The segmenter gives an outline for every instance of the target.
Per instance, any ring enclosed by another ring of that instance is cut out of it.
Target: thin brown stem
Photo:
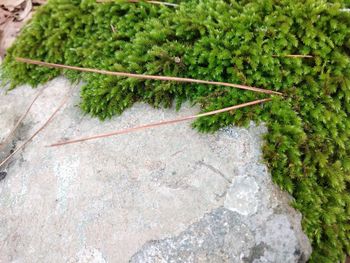
[[[194,83],[221,86],[231,87],[246,90],[262,93],[269,94],[283,95],[282,93],[275,91],[243,85],[220,82],[202,80],[186,78],[175,77],[165,76],[147,75],[130,73],[122,72],[116,72],[89,68],[85,68],[73,66],[58,64],[39,61],[25,58],[21,58],[17,57],[15,61],[31,64],[48,67],[75,70],[83,72],[86,72],[102,74],[118,76],[133,78],[142,79],[147,79],[165,81],[171,81],[187,83]]]
[[[313,56],[309,55],[302,55],[294,54],[296,55],[291,54],[287,55],[289,54],[285,55],[272,55],[272,57],[279,57],[294,58],[313,58]]]
[[[40,96],[42,93],[44,89],[45,88],[43,88],[39,90],[34,98],[26,110],[17,122],[13,128],[4,140],[0,144],[0,149],[5,146],[8,141],[12,136],[18,128],[22,122],[28,114],[30,110],[36,101]]]
[[[22,149],[31,141],[43,130],[44,130],[47,125],[51,122],[60,110],[66,103],[70,97],[71,93],[71,90],[70,90],[53,113],[50,116],[47,120],[33,135],[17,148],[5,159],[0,163],[0,168],[5,164],[18,152]]]
[[[173,124],[190,120],[202,117],[209,116],[222,113],[227,112],[241,108],[250,106],[266,102],[271,101],[271,97],[266,99],[256,100],[250,102],[229,107],[221,109],[200,114],[196,115],[187,116],[171,120],[168,120],[160,122],[143,125],[135,127],[122,130],[115,131],[108,133],[106,133],[90,136],[77,139],[59,142],[48,146],[50,147],[54,147],[77,143],[92,140],[109,137],[122,134],[125,134],[137,131],[142,130],[158,127],[160,126]]]
[[[160,1],[144,0],[146,1],[134,0],[129,0],[126,2],[135,3],[144,2],[154,4],[169,6],[175,7],[179,6],[177,4],[165,2]],[[97,3],[107,3],[112,2],[111,0],[96,0]]]

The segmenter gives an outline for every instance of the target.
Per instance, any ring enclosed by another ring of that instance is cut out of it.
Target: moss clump
[[[176,8],[172,8],[144,3],[134,4],[122,2],[103,4],[96,4],[94,0],[49,0],[48,4],[41,8],[10,49],[3,65],[3,79],[14,87],[25,82],[35,86],[59,75],[59,71],[15,62],[14,57],[18,56],[58,63],[119,71],[185,77],[245,84],[280,91],[286,94],[285,98],[275,97],[271,103],[199,119],[193,125],[201,131],[213,131],[233,123],[243,125],[250,121],[265,121],[269,131],[265,138],[264,156],[276,183],[295,197],[294,206],[303,213],[303,227],[313,244],[312,262],[336,262],[344,259],[345,254],[350,254],[350,117],[350,13],[339,11],[349,3],[340,1],[308,0],[299,1],[281,0],[250,1],[246,0],[205,0],[171,1],[181,4]],[[185,100],[200,104],[204,112],[265,97],[260,94],[228,88],[133,79],[63,71],[71,80],[85,80],[81,93],[83,110],[102,119],[118,114],[137,101],[147,102],[157,107],[168,107],[175,101],[178,106]],[[305,54],[314,56],[308,59],[287,58],[284,54]]]

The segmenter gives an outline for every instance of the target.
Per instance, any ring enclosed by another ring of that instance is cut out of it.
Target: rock
[[[191,128],[189,123],[173,125],[92,141],[54,148],[44,147],[63,138],[74,138],[197,113],[199,108],[192,108],[186,105],[177,113],[174,109],[156,110],[145,104],[137,104],[119,117],[103,122],[85,115],[76,106],[79,102],[78,87],[71,99],[49,126],[0,171],[8,174],[0,183],[0,262],[215,262],[306,262],[311,252],[310,244],[301,228],[301,215],[288,205],[292,199],[272,183],[271,177],[261,159],[261,137],[266,128],[252,124],[247,128],[229,127],[211,135],[199,133]],[[7,148],[0,155],[1,159],[39,128],[55,109],[71,86],[64,78],[57,78],[49,83]],[[20,87],[6,95],[2,89],[0,97],[0,137],[4,139],[37,92],[27,87]]]
[[[83,248],[82,250],[78,252],[76,256],[68,260],[67,263],[106,263],[105,259],[104,259],[102,254],[99,250],[95,249]]]
[[[8,175],[7,174],[6,172],[0,172],[0,181],[4,179],[6,179],[4,178]]]
[[[259,199],[256,194],[259,192],[259,188],[254,178],[245,176],[238,176],[233,179],[233,182],[230,186],[227,192],[224,204],[225,207],[233,211],[246,216],[256,213],[259,205]]]

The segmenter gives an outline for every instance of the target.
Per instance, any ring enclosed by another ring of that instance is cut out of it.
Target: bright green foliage
[[[3,66],[3,78],[14,87],[20,84],[29,83],[34,86],[58,75],[60,71],[14,62],[14,57],[18,56],[58,63],[118,71],[184,77],[245,84],[284,92],[286,97],[276,97],[269,103],[197,120],[193,125],[201,131],[213,131],[233,123],[243,125],[252,120],[265,122],[269,131],[265,137],[264,156],[276,183],[295,197],[294,206],[302,212],[304,229],[312,242],[314,251],[310,262],[336,262],[344,259],[344,254],[350,254],[350,31],[350,14],[339,9],[349,6],[349,2],[316,0],[293,1],[289,0],[201,0],[173,1],[181,4],[176,8],[167,7],[145,3],[133,4],[122,2],[103,4],[96,4],[94,0],[49,0],[48,4],[41,8],[9,51]],[[108,118],[120,113],[137,101],[147,102],[157,107],[168,107],[175,101],[178,108],[184,100],[200,104],[205,112],[264,97],[265,95],[229,88],[134,79],[65,71],[65,75],[74,80],[82,80],[86,83],[81,92],[83,110],[102,119]],[[314,58],[286,58],[284,54],[308,54]]]

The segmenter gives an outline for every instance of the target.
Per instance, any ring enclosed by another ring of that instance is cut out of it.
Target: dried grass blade
[[[5,159],[0,163],[0,168],[5,164],[18,152],[22,149],[32,140],[43,130],[44,130],[47,125],[51,122],[60,110],[66,103],[70,97],[71,93],[71,88],[70,90],[53,113],[50,116],[47,120],[33,135],[17,148]]]
[[[286,54],[288,55],[273,55],[273,57],[279,57],[294,58],[313,58],[313,56],[309,55],[292,54]]]
[[[26,110],[17,122],[11,131],[3,141],[3,142],[0,143],[0,149],[5,146],[5,145],[15,132],[18,128],[22,122],[28,114],[30,110],[36,101],[40,96],[42,93],[44,89],[43,87],[36,95]]]
[[[92,140],[109,137],[117,135],[125,134],[137,131],[142,130],[153,128],[161,126],[173,124],[190,120],[202,117],[209,116],[225,112],[227,112],[241,108],[255,105],[270,101],[271,101],[271,97],[266,99],[257,100],[237,105],[221,109],[200,114],[196,115],[187,116],[171,120],[163,121],[161,122],[148,124],[135,127],[122,130],[115,131],[113,132],[90,136],[72,140],[64,141],[56,143],[48,146],[50,147],[54,147],[77,143]]]
[[[221,82],[219,82],[202,80],[186,78],[175,77],[165,76],[147,75],[130,73],[122,72],[118,72],[88,68],[84,68],[80,67],[51,63],[35,60],[25,58],[21,58],[17,57],[16,61],[25,63],[30,64],[48,67],[55,68],[75,70],[83,72],[97,73],[100,74],[111,75],[125,77],[141,79],[145,79],[165,81],[170,81],[188,83],[192,83],[222,86],[230,87],[262,93],[268,94],[283,95],[282,93],[275,91],[258,88],[244,85]]]
[[[159,1],[147,0],[143,1],[135,0],[128,0],[128,2],[133,3],[145,2],[148,3],[162,5],[176,7],[179,5],[177,4],[171,3]],[[100,3],[107,3],[112,1],[110,0],[98,0],[95,2]]]

